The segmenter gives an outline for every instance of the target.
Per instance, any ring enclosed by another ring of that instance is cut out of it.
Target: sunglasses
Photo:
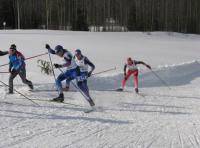
[[[17,51],[14,49],[10,49],[10,51]]]

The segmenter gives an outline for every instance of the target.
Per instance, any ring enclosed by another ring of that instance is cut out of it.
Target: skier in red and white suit
[[[127,59],[127,62],[124,66],[124,78],[122,82],[122,92],[126,84],[126,82],[132,74],[134,78],[134,80],[135,92],[137,93],[139,92],[138,87],[138,69],[137,65],[139,64],[143,64],[144,65],[148,68],[151,69],[151,66],[150,66],[145,63],[141,61],[132,60],[130,57]],[[127,70],[128,68],[128,72]]]

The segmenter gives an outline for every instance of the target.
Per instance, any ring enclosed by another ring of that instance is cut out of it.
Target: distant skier
[[[123,91],[126,84],[126,82],[132,74],[134,76],[134,80],[135,92],[138,93],[139,93],[138,86],[138,69],[137,65],[139,64],[143,64],[144,65],[148,68],[151,69],[151,66],[150,66],[145,63],[141,61],[132,60],[129,56],[128,60],[127,58],[127,62],[124,66],[124,78],[122,82],[122,89],[119,90]],[[128,72],[127,70],[128,68]]]
[[[0,56],[3,56],[8,54],[10,52],[6,51],[0,51]]]
[[[89,89],[87,83],[87,78],[90,77],[95,68],[95,66],[88,58],[83,55],[82,54],[80,49],[77,49],[75,52],[75,61],[77,65],[78,65],[80,69],[80,73],[77,77],[77,83],[78,87],[83,91],[81,92],[84,92],[87,97],[88,101],[92,107],[93,106],[95,105],[93,101],[90,96],[89,91]],[[89,72],[88,71],[88,65],[91,68]]]
[[[30,89],[33,89],[33,85],[31,81],[27,80],[26,75],[26,69],[25,58],[22,53],[21,54],[18,50],[17,52],[16,46],[17,45],[13,44],[10,46],[9,53],[9,70],[10,74],[9,81],[9,94],[12,94],[13,92],[13,81],[15,77],[19,74],[19,75],[21,78],[23,83],[28,85]]]

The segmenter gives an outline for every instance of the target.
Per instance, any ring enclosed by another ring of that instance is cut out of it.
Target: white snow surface
[[[76,91],[65,92],[65,104],[54,103],[45,101],[57,96],[55,89],[53,76],[48,76],[41,73],[37,63],[38,59],[48,60],[48,55],[26,61],[27,67],[27,77],[35,84],[35,91],[31,92],[28,90],[27,86],[23,85],[19,77],[15,78],[15,88],[40,105],[38,106],[16,93],[12,95],[6,95],[8,89],[0,83],[0,148],[6,148],[10,147],[23,148],[64,148],[66,147],[75,148],[79,147],[88,148],[167,148],[200,147],[200,61],[199,57],[200,39],[199,35],[160,32],[144,33],[139,32],[127,33],[104,33],[82,32],[48,31],[38,30],[9,30],[4,31],[0,31],[0,50],[9,50],[10,44],[15,43],[17,47],[27,58],[39,54],[46,52],[45,44],[49,43],[53,49],[56,45],[60,44],[73,53],[75,49],[79,48],[96,66],[95,72],[99,72],[110,68],[116,67],[117,69],[112,71],[91,77],[88,81],[91,95],[95,102],[97,110],[88,114],[84,113],[84,109],[90,108],[88,104],[80,93]],[[141,60],[151,65],[155,73],[163,80],[167,83],[170,88],[166,87],[154,74],[143,66],[139,66],[140,71],[139,76],[139,81],[141,96],[134,93],[133,81],[131,77],[124,92],[116,92],[111,90],[120,87],[123,76],[123,66],[127,57],[131,57],[137,60]],[[7,83],[9,76],[8,74],[0,74],[0,80]],[[8,56],[4,56],[0,58],[0,65],[4,64],[8,62]],[[53,63],[62,63],[59,57],[52,55]],[[0,67],[0,72],[4,71],[8,71],[8,66]],[[56,70],[56,76],[60,72]]]

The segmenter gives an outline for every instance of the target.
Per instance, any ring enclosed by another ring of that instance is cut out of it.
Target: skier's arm
[[[46,45],[46,49],[48,49],[48,52],[52,54],[56,54],[54,50],[52,49],[51,48],[47,43]]]
[[[69,61],[64,64],[55,64],[57,63],[54,64],[55,68],[60,68],[67,67],[71,65],[71,61]]]
[[[95,65],[86,57],[84,62],[86,63],[84,64],[88,64],[91,68],[91,72],[90,70],[91,74],[94,70],[95,69]]]
[[[71,61],[67,61],[66,63],[61,65],[61,67],[67,67],[71,65]]]
[[[52,54],[56,54],[54,50],[50,48],[49,47],[48,52]]]
[[[137,64],[141,64],[145,66],[150,69],[151,69],[151,66],[142,61],[135,61],[136,66]]]
[[[0,51],[0,56],[3,56],[8,54],[8,51],[2,52],[4,51]]]
[[[64,56],[65,63],[63,64],[54,64],[55,68],[61,68],[70,66],[72,62],[73,58],[74,57],[70,54],[68,54],[65,58]]]
[[[66,63],[63,64],[62,67],[66,67],[70,66],[73,59],[72,55],[70,54],[68,54],[66,58],[65,56],[64,58],[66,62]]]

